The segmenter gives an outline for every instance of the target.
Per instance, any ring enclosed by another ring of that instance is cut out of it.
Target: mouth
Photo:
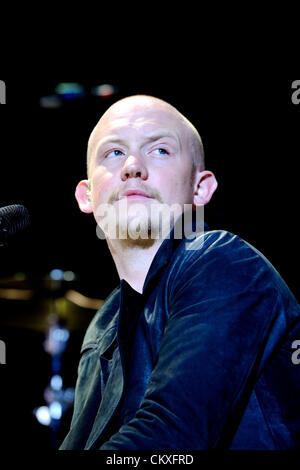
[[[134,199],[153,199],[153,198],[144,192],[140,190],[136,189],[131,189],[133,190],[127,190],[121,193],[120,197],[119,195],[119,200],[122,199],[126,198],[131,200]]]

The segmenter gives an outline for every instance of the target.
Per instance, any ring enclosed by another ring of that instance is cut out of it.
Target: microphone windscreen
[[[30,216],[28,210],[22,205],[16,204],[11,206],[2,207],[0,210],[1,226],[6,228],[8,236],[13,235],[18,232],[25,230],[30,224]]]

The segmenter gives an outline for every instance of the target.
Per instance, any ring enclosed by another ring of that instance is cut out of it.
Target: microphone
[[[0,247],[6,244],[9,237],[15,235],[15,234],[24,230],[30,225],[30,216],[28,210],[22,205],[16,204],[0,208]]]

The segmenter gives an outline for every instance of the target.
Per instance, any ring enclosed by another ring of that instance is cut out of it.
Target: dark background
[[[18,272],[24,272],[29,283],[36,285],[54,268],[75,271],[77,279],[72,286],[86,296],[104,299],[118,283],[118,278],[105,242],[96,238],[96,225],[92,215],[85,215],[79,211],[74,195],[76,183],[86,177],[86,145],[90,133],[103,112],[116,100],[132,94],[145,93],[164,99],[174,105],[196,126],[202,137],[206,155],[206,167],[215,173],[219,186],[205,212],[205,218],[212,229],[225,229],[235,233],[251,243],[267,257],[280,273],[296,297],[300,297],[297,269],[299,261],[298,234],[299,140],[300,106],[293,105],[291,98],[293,80],[245,76],[235,73],[206,78],[200,73],[188,71],[179,77],[175,70],[159,78],[140,72],[130,77],[120,73],[105,73],[100,71],[87,78],[78,74],[64,75],[57,73],[54,78],[42,73],[29,76],[25,73],[11,77],[1,75],[7,86],[7,104],[0,107],[1,138],[0,143],[0,207],[17,203],[26,205],[31,215],[32,223],[30,229],[14,238],[7,246],[0,248],[0,278],[11,278]],[[13,328],[1,321],[0,339],[5,340],[7,345],[7,365],[0,365],[1,385],[0,407],[6,432],[3,438],[7,446],[17,444],[26,448],[51,448],[50,430],[37,423],[32,413],[32,409],[43,404],[43,391],[51,376],[49,355],[42,349],[45,332],[17,326]],[[39,106],[40,97],[51,94],[59,82],[79,82],[88,93],[84,98],[67,102],[59,109],[44,109]],[[71,337],[69,349],[64,356],[64,371],[67,386],[75,383],[80,344],[85,330],[79,327]],[[110,98],[95,97],[88,92],[93,87],[104,83],[111,83],[118,91]],[[63,435],[71,417],[67,415],[61,431]]]

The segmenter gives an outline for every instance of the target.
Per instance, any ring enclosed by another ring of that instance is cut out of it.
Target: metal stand
[[[44,425],[50,426],[52,437],[52,448],[57,449],[59,445],[59,431],[61,422],[61,418],[64,412],[73,404],[74,398],[74,388],[63,389],[63,380],[61,376],[61,357],[67,346],[68,340],[70,335],[68,329],[64,326],[56,315],[51,315],[49,319],[50,325],[44,345],[44,350],[52,356],[51,364],[52,374],[50,382],[44,392],[44,396],[47,406],[42,406],[34,410],[34,413],[39,422]]]

